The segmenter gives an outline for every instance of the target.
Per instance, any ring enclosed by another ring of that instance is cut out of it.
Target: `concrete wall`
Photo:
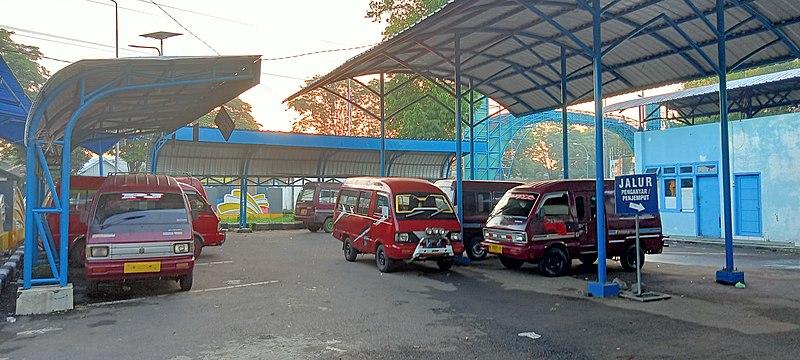
[[[759,239],[777,241],[800,242],[800,219],[794,213],[800,203],[800,173],[797,169],[800,164],[800,137],[796,134],[800,126],[800,114],[786,114],[761,118],[733,121],[729,122],[732,186],[735,174],[758,173],[761,179],[762,235]],[[718,123],[635,133],[636,173],[641,173],[652,167],[676,164],[716,163],[721,172],[720,128]],[[662,211],[662,219],[665,234],[697,236],[696,212],[682,210]],[[663,182],[659,181],[659,192],[663,193]],[[732,202],[735,207],[735,199],[731,188]],[[721,176],[718,175],[720,187],[722,187]]]

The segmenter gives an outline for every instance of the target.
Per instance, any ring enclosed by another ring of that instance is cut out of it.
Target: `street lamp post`
[[[579,146],[585,151],[586,155],[586,175],[585,175],[588,180],[589,177],[589,163],[590,157],[588,149],[584,145],[577,143],[573,142],[572,145]]]
[[[163,55],[163,43],[164,39],[170,38],[175,36],[184,35],[180,33],[169,32],[165,31],[160,31],[141,35],[142,37],[158,39],[160,41],[159,56]]]
[[[153,46],[149,46],[137,45],[130,44],[128,45],[129,47],[138,48],[151,49],[157,51],[158,55],[158,56],[162,56],[162,54],[161,50],[157,47]]]

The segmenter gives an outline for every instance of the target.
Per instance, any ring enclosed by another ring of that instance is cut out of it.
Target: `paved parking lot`
[[[649,257],[644,274],[647,288],[672,294],[671,300],[643,304],[620,299],[596,299],[585,296],[586,281],[595,279],[596,266],[576,266],[569,277],[543,278],[533,264],[516,271],[505,270],[495,258],[441,273],[434,264],[411,265],[398,273],[380,274],[371,255],[361,255],[354,264],[343,260],[340,243],[327,234],[298,230],[229,234],[229,240],[222,248],[205,248],[196,268],[193,291],[180,293],[176,282],[153,284],[134,283],[127,287],[107,287],[105,298],[88,300],[78,274],[74,275],[77,309],[65,314],[15,318],[0,325],[0,358],[38,358],[273,359],[396,359],[419,358],[455,359],[620,358],[794,358],[800,339],[800,272],[790,268],[754,267],[745,269],[748,282],[747,290],[713,283],[720,249],[674,244],[665,255]],[[796,263],[799,256],[737,249],[741,256]],[[618,277],[630,284],[636,275],[622,272],[618,263],[609,262],[609,280]],[[678,264],[669,257],[693,258],[692,264]],[[697,260],[704,253],[711,261]],[[9,311],[5,293],[4,311]]]

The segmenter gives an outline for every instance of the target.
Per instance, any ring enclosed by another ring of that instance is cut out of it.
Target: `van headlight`
[[[107,257],[109,254],[109,247],[107,246],[94,246],[90,247],[89,253],[91,257]]]
[[[450,235],[450,240],[453,241],[461,241],[461,233],[459,232],[451,232]]]
[[[191,244],[189,243],[175,243],[173,246],[173,252],[176,254],[182,254],[189,253],[190,251]]]
[[[397,233],[395,236],[395,241],[398,242],[409,242],[410,238],[408,233]]]

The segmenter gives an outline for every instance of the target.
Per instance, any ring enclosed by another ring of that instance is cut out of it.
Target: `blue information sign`
[[[621,215],[652,214],[658,214],[658,202],[657,179],[656,174],[639,174],[635,175],[616,176],[615,180],[616,212]]]

